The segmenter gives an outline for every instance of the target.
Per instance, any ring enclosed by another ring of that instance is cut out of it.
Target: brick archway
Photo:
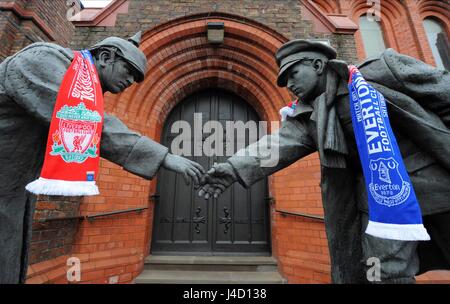
[[[238,95],[251,104],[263,121],[279,121],[278,111],[286,103],[290,101],[291,97],[287,90],[277,87],[276,82],[278,70],[274,57],[275,51],[289,39],[266,26],[244,17],[223,13],[206,13],[182,17],[154,27],[143,34],[141,48],[148,58],[149,68],[144,82],[136,84],[120,95],[107,95],[106,110],[116,114],[123,118],[129,126],[154,139],[159,141],[165,120],[175,105],[194,92],[213,87],[230,91]],[[218,46],[207,42],[207,22],[223,22],[225,26],[225,42]],[[146,218],[146,249],[150,246],[152,231],[153,212],[150,210],[150,216]],[[156,180],[152,180],[149,188],[150,194],[156,191]]]
[[[110,99],[113,112],[122,110],[130,120],[135,120],[145,124],[146,133],[153,138],[159,139],[161,127],[170,110],[180,101],[193,92],[209,87],[215,87],[229,90],[237,94],[249,102],[257,111],[263,120],[279,120],[278,109],[291,98],[287,90],[278,88],[276,82],[278,68],[274,59],[275,52],[288,39],[266,26],[240,16],[222,13],[205,13],[179,18],[152,28],[143,35],[141,47],[149,61],[149,68],[144,82],[131,88],[125,93]],[[206,35],[206,22],[223,22],[225,26],[225,42],[219,46],[208,43]]]

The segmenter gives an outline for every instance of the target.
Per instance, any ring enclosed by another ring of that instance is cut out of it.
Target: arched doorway
[[[263,180],[253,185],[250,189],[246,189],[237,183],[231,187],[217,199],[205,200],[197,196],[197,192],[192,185],[187,186],[181,175],[161,169],[158,176],[157,192],[160,196],[155,208],[151,254],[188,254],[221,255],[241,253],[270,255],[270,228],[268,208],[266,203],[267,193],[267,180]],[[194,145],[202,145],[211,134],[205,133],[199,137],[194,137],[194,113],[201,113],[203,124],[207,121],[219,121],[223,127],[224,134],[223,141],[225,150],[229,144],[230,134],[226,134],[226,121],[258,122],[260,120],[256,112],[248,103],[238,96],[228,91],[216,89],[207,89],[191,95],[178,104],[170,113],[165,123],[161,139],[162,144],[171,149],[172,142],[180,133],[171,133],[172,125],[177,121],[187,121],[192,128],[190,143],[192,152]],[[207,156],[202,152],[200,156],[187,157],[199,163],[207,170],[216,162],[222,162],[226,160],[227,156]],[[250,143],[247,129],[246,134],[246,145]],[[234,153],[238,145],[234,144]],[[233,136],[234,141],[238,136]]]

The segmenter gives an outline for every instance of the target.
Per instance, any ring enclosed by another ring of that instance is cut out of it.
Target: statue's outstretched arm
[[[213,195],[217,197],[219,195],[232,184],[237,181],[245,187],[249,187],[266,176],[270,175],[288,166],[298,160],[316,151],[315,143],[308,134],[305,125],[293,118],[283,122],[282,128],[270,135],[265,136],[258,141],[250,145],[229,158],[226,163],[217,164],[210,169],[204,177],[199,195],[208,198]]]

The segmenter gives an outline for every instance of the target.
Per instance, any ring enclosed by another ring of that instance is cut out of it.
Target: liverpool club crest
[[[385,205],[389,207],[401,204],[408,198],[411,190],[411,186],[409,182],[405,182],[398,170],[399,164],[394,158],[390,157],[391,158],[378,158],[380,159],[370,161],[371,179],[369,186],[370,193],[376,202],[379,204]]]
[[[59,120],[59,129],[53,133],[53,145],[50,155],[55,156],[60,155],[65,162],[70,163],[82,163],[89,158],[96,158],[98,153],[97,145],[99,141],[97,133],[97,124],[101,122],[102,118],[98,112],[87,109],[84,103],[80,103],[77,107],[64,106],[57,112],[56,116]]]

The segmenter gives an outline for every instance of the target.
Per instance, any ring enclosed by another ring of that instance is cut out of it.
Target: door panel
[[[270,238],[268,209],[266,205],[267,189],[267,180],[265,179],[246,189],[237,183],[228,189],[217,199],[205,200],[197,196],[197,192],[192,185],[187,186],[182,176],[161,168],[158,177],[157,191],[160,196],[155,208],[154,223],[152,242],[152,254],[165,254],[169,252],[175,254],[201,253],[205,254],[248,253],[270,254]],[[246,146],[250,143],[248,130],[237,138],[238,133],[235,129],[231,134],[226,134],[226,121],[253,121],[257,124],[259,119],[255,111],[243,100],[237,96],[226,91],[210,89],[193,94],[174,108],[167,120],[163,131],[162,144],[171,149],[172,141],[181,133],[171,134],[171,127],[176,121],[183,120],[188,122],[192,129],[190,134],[184,142],[193,154],[195,145],[199,150],[211,133],[194,136],[194,113],[202,113],[203,126],[208,120],[219,121],[223,129],[223,155],[227,149],[233,148],[233,154],[238,150],[237,140],[242,140],[242,144]],[[207,170],[216,162],[224,162],[228,156],[214,156],[208,157],[203,152],[201,156],[186,157],[199,163]]]

